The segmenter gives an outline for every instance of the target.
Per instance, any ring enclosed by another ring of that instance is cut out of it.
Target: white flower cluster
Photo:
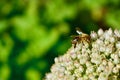
[[[111,29],[104,31],[101,29],[99,29],[97,33],[95,32],[91,32],[90,36],[91,38],[89,43],[85,41],[83,42],[79,42],[77,43],[75,49],[73,46],[68,50],[66,54],[57,58],[55,58],[55,63],[51,68],[51,73],[47,73],[45,79],[46,80],[120,80],[120,31],[116,30],[112,31],[112,29]]]

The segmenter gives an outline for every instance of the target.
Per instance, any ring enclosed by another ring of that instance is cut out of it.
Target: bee
[[[87,34],[81,32],[79,28],[76,28],[76,32],[80,35],[71,36],[73,37],[72,43],[74,46],[74,48],[76,48],[76,44],[80,42],[82,43],[86,42],[90,42],[90,36]]]

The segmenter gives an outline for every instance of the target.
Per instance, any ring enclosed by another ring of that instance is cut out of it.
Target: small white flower
[[[74,66],[78,68],[80,65],[78,61],[77,60],[74,62]]]
[[[107,61],[105,60],[104,60],[101,62],[103,63],[101,64],[106,66],[107,65]]]
[[[58,58],[56,58],[54,59],[55,63],[58,63]]]
[[[120,63],[120,60],[117,54],[114,56],[114,61],[112,61],[116,64]]]
[[[103,45],[103,41],[99,39],[97,39],[96,43],[100,45]]]
[[[120,70],[116,67],[113,68],[113,73],[118,73],[119,71]]]
[[[65,68],[68,70],[73,70],[75,67],[72,65],[68,66]]]
[[[77,77],[81,77],[82,75],[80,71],[78,70],[80,69],[75,69],[74,71],[74,75]]]
[[[119,70],[120,68],[120,64],[117,64],[116,66]]]
[[[112,44],[110,44],[106,46],[105,51],[107,53],[112,53],[114,49]]]
[[[79,66],[79,71],[82,73],[84,70],[85,69],[81,66]]]
[[[71,75],[71,71],[67,70],[64,72],[66,75]]]
[[[104,45],[103,45],[99,48],[100,52],[104,52],[106,50]]]
[[[83,76],[84,80],[88,80],[90,78],[86,75]]]
[[[98,80],[108,80],[108,74],[107,73],[101,72],[99,76]]]
[[[114,30],[115,35],[118,37],[120,37],[120,31],[116,30]]]
[[[120,49],[120,41],[116,43],[116,48]]]
[[[74,53],[71,53],[71,57],[74,59],[78,56]]]
[[[95,78],[96,77],[92,74],[89,74],[89,78],[90,80],[94,80]]]
[[[87,58],[81,57],[80,61],[79,59],[80,64],[85,64],[87,60]]]
[[[111,43],[114,43],[115,42],[115,38],[113,37],[111,37],[110,40]]]
[[[110,55],[113,60],[115,58],[115,54],[112,54]]]
[[[102,36],[104,32],[102,31],[104,30],[100,29],[98,31],[98,35],[101,36]]]
[[[87,74],[89,74],[95,71],[95,68],[92,66],[88,67],[87,66],[86,73]]]
[[[112,72],[112,70],[114,66],[114,64],[110,61],[108,62],[109,72]]]
[[[108,35],[112,36],[113,32],[111,28],[107,31],[107,32]]]
[[[80,77],[79,76],[78,80],[84,80],[84,78]]]
[[[78,54],[77,57],[79,60],[81,58],[81,54]]]
[[[91,36],[92,39],[97,39],[97,34],[93,31],[92,31],[90,36]]]
[[[105,69],[105,66],[101,64],[100,64],[98,68],[102,71],[106,70]]]
[[[92,66],[91,62],[89,61],[86,62],[86,67]]]

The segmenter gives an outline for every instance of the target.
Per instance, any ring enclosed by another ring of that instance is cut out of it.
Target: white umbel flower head
[[[90,35],[90,39],[86,40],[87,38],[81,40],[83,41],[78,40],[78,42],[71,47],[63,56],[58,57],[53,60],[55,60],[55,64],[51,67],[51,72],[47,74],[46,75],[44,79],[47,80],[120,80],[120,31],[118,30],[114,30],[114,32],[111,28],[108,30],[104,31],[101,29],[97,30],[99,31],[97,32],[92,31]],[[77,36],[81,37],[83,35],[81,34]]]

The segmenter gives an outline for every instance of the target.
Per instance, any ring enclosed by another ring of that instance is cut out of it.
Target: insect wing
[[[82,35],[82,32],[79,27],[76,27],[76,32],[80,35]]]

